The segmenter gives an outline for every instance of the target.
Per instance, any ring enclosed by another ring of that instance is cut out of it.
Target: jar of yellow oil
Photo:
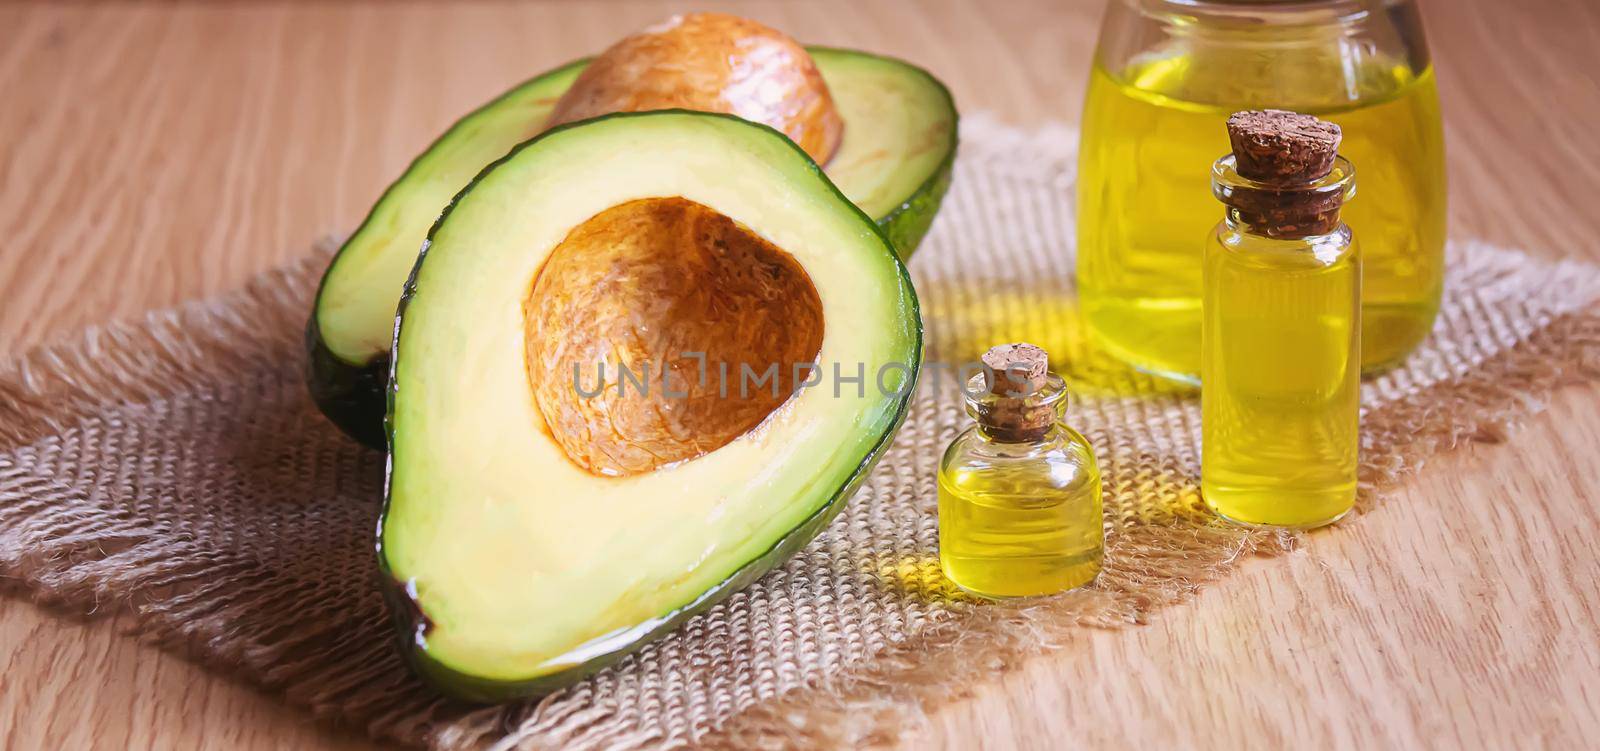
[[[1047,353],[1034,345],[1020,343],[996,346],[983,356],[985,370],[965,383],[967,411],[977,422],[952,441],[941,462],[938,479],[940,562],[945,576],[963,590],[988,599],[1048,595],[1092,583],[1102,568],[1104,544],[1100,472],[1090,442],[1063,421],[1068,393],[1062,378],[1049,372]]]
[[[1239,523],[1301,528],[1316,527],[1339,519],[1354,505],[1357,487],[1359,396],[1359,345],[1362,334],[1363,257],[1340,211],[1355,192],[1355,168],[1338,154],[1340,127],[1308,115],[1272,110],[1238,113],[1226,121],[1233,152],[1217,161],[1211,170],[1214,193],[1227,210],[1204,247],[1202,312],[1202,498],[1217,514]]]
[[[1446,212],[1444,158],[1437,91],[1417,9],[1411,0],[1111,0],[1104,20],[1084,110],[1078,181],[1078,282],[1082,313],[1095,339],[1108,351],[1144,371],[1194,384],[1200,374],[1201,254],[1197,241],[1216,220],[1206,169],[1228,147],[1223,123],[1232,111],[1273,107],[1311,114],[1340,125],[1344,135],[1342,153],[1362,168],[1362,199],[1346,211],[1346,221],[1362,240],[1365,265],[1361,367],[1367,373],[1397,364],[1425,338],[1437,314],[1442,283]]]

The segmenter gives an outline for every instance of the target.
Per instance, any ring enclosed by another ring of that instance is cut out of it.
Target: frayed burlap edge
[[[282,629],[243,607],[250,602],[302,603],[300,582],[288,581],[220,590],[214,580],[247,570],[249,563],[205,552],[171,526],[122,514],[102,514],[91,520],[78,515],[62,499],[86,501],[83,490],[29,480],[0,504],[0,526],[23,525],[36,545],[0,547],[0,583],[21,587],[33,601],[76,615],[129,612],[128,634],[240,677],[331,723],[363,730],[372,737],[416,745],[438,742],[441,723],[464,741],[478,741],[496,732],[490,717],[480,712],[475,726],[441,697],[385,705],[412,678],[386,657],[394,649],[388,642],[352,643],[348,622],[330,618],[319,628],[272,640],[255,637]],[[303,358],[301,333],[316,283],[338,243],[332,238],[319,242],[315,254],[258,275],[237,291],[80,332],[0,364],[0,452],[8,452],[82,425],[93,431],[96,415],[123,405],[152,404],[189,390],[206,389],[245,373],[281,373],[284,362]],[[25,476],[25,468],[0,465],[0,479]]]
[[[153,311],[131,320],[93,327],[0,364],[0,451],[23,445],[88,418],[109,405],[147,402],[215,383],[218,378],[282,364],[276,358],[301,355],[296,351],[309,306],[309,295],[339,242],[330,238],[318,242],[315,253],[284,266],[258,274],[236,291],[170,308]]]
[[[0,525],[32,526],[30,538],[49,542],[24,549],[0,547],[0,582],[18,585],[32,601],[84,617],[122,611],[132,615],[127,634],[241,678],[330,724],[360,730],[371,738],[450,748],[480,747],[503,732],[503,708],[494,707],[463,714],[459,706],[442,697],[394,702],[413,679],[389,657],[394,646],[387,641],[354,643],[348,622],[330,618],[319,628],[276,639],[256,638],[282,629],[241,606],[250,602],[276,601],[314,607],[299,600],[295,581],[221,592],[211,580],[228,577],[240,563],[192,551],[180,531],[130,517],[90,522],[51,507],[54,499],[83,499],[78,489],[53,484],[27,488],[0,504]],[[186,391],[212,388],[220,381],[255,372],[279,373],[285,362],[303,360],[302,330],[317,282],[340,241],[329,236],[306,258],[256,275],[236,291],[83,331],[0,364],[0,453],[91,423],[99,413],[122,405],[151,404]],[[0,477],[17,470],[0,464]]]

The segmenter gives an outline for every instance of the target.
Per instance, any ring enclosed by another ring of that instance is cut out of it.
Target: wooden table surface
[[[992,110],[1015,124],[1077,119],[1101,5],[1099,1],[834,0],[811,2],[569,1],[534,3],[0,5],[0,356],[85,326],[225,289],[266,268],[304,253],[316,237],[354,227],[384,185],[455,116],[532,73],[601,48],[615,36],[682,8],[740,11],[812,42],[876,50],[921,62],[949,83],[964,111]],[[1313,536],[1302,553],[1248,563],[1240,573],[1140,628],[1084,632],[1064,650],[973,689],[973,697],[938,715],[935,738],[910,739],[913,745],[1057,748],[1079,741],[1099,745],[1580,746],[1600,735],[1600,394],[1588,387],[1565,390],[1509,444],[1472,447],[1437,461],[1375,513]],[[1423,0],[1446,113],[1453,234],[1600,262],[1600,81],[1600,5],[1591,0]],[[122,618],[69,619],[13,595],[0,597],[0,748],[316,748],[366,745],[354,731],[321,725],[267,695],[120,634]]]

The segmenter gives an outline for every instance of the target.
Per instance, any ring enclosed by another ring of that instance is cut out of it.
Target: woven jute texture
[[[981,118],[968,120],[952,191],[930,237],[911,265],[923,304],[930,362],[966,362],[993,343],[1026,339],[1047,347],[1076,388],[1070,419],[1093,441],[1105,469],[1107,568],[1094,587],[1044,601],[987,605],[955,596],[938,571],[934,471],[941,450],[964,422],[954,378],[926,376],[895,445],[833,527],[788,564],[615,667],[571,689],[539,700],[492,707],[463,706],[431,695],[401,665],[375,584],[374,526],[382,492],[384,457],[342,438],[309,404],[302,379],[301,327],[327,251],[260,277],[235,294],[91,331],[0,366],[0,573],[26,595],[84,612],[130,611],[144,638],[285,696],[288,702],[386,738],[445,748],[862,745],[914,739],[933,709],[1007,666],[1049,650],[1074,628],[1136,624],[1232,571],[1242,555],[1292,549],[1302,537],[1226,527],[1205,511],[1198,498],[1198,399],[1130,372],[1089,349],[1073,313],[1073,134],[1063,127],[1023,132]],[[1600,368],[1600,269],[1538,262],[1516,252],[1459,242],[1451,246],[1444,309],[1430,341],[1400,369],[1363,386],[1362,509],[1431,455],[1477,437],[1494,438],[1563,382],[1591,379]]]

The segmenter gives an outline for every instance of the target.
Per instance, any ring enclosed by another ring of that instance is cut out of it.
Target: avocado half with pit
[[[807,155],[777,131],[730,116],[679,110],[613,115],[557,128],[525,143],[477,177],[435,224],[400,301],[389,396],[390,474],[378,541],[380,563],[404,650],[422,675],[447,693],[472,700],[494,700],[546,691],[573,683],[734,592],[795,553],[830,522],[878,458],[904,417],[920,364],[922,332],[916,292],[881,228],[842,194]]]
[[[529,80],[460,120],[423,153],[379,200],[358,230],[344,243],[323,276],[307,332],[310,392],[320,409],[342,430],[367,446],[382,447],[383,394],[396,301],[427,230],[448,200],[488,163],[504,155],[510,148],[544,129],[554,107],[590,62],[584,59]],[[842,137],[826,165],[827,175],[841,191],[881,226],[903,259],[909,257],[927,230],[948,187],[957,141],[957,114],[947,89],[927,72],[909,63],[856,51],[814,47],[806,48],[825,81],[843,125]]]

